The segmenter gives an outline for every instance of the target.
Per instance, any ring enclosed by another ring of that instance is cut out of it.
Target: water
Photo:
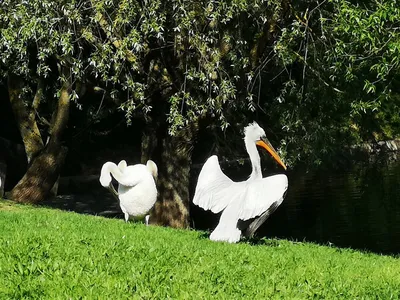
[[[324,170],[306,173],[301,170],[288,174],[289,180],[288,194],[280,207],[258,231],[257,236],[276,237],[303,241],[303,240],[343,247],[350,247],[356,249],[363,249],[379,253],[400,254],[400,161],[388,162],[384,160],[373,163],[359,163],[347,170]],[[199,227],[208,227],[203,223],[208,217],[213,227],[219,219],[209,213],[200,212],[196,207],[193,211],[201,216],[196,219]]]
[[[360,164],[346,171],[331,171],[317,172],[313,174],[294,174],[290,178],[290,189],[282,207],[270,221],[259,232],[263,234],[296,239],[314,241],[322,243],[332,243],[337,246],[371,250],[375,252],[388,253],[400,253],[400,161],[388,163],[378,162],[371,164]]]

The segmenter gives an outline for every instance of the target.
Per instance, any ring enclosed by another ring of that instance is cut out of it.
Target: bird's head
[[[112,180],[111,174],[110,176],[109,172],[108,174],[101,174],[100,178],[99,180],[102,186],[107,188],[107,186],[108,188]]]
[[[104,164],[101,170],[101,172],[99,180],[102,186],[107,188],[111,184],[112,178],[109,170],[110,166],[111,163],[108,162]]]
[[[259,126],[257,122],[253,122],[246,126],[244,130],[245,135],[245,139],[252,140],[250,141],[255,142],[261,139],[261,138],[265,138],[265,131]]]
[[[245,140],[254,143],[258,146],[262,147],[269,152],[274,159],[286,170],[287,168],[286,166],[281,159],[276,151],[270,143],[268,139],[266,137],[265,131],[255,122],[254,122],[249,124],[249,125],[245,127]]]

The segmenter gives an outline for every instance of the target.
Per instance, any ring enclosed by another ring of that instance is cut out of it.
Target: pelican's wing
[[[135,165],[131,165],[124,168],[119,177],[118,177],[113,174],[113,175],[118,182],[119,184],[130,187],[136,186],[139,183],[146,177],[152,177],[151,173],[149,171],[145,165],[141,164],[137,164]]]
[[[206,210],[210,210],[215,213],[222,211],[232,200],[235,195],[233,192],[236,188],[236,184],[221,171],[217,156],[213,155],[205,162],[199,175],[194,197],[192,202]]]
[[[285,193],[288,187],[288,180],[285,174],[280,174],[278,175],[271,176],[258,180],[246,182],[247,186],[245,198],[239,212],[239,219],[244,220],[244,221],[261,215],[266,212],[266,215],[262,215],[265,221],[269,215],[273,213],[278,206],[282,203]]]
[[[257,230],[270,216],[279,206],[281,204],[278,202],[274,202],[262,215],[253,219],[245,230],[243,234],[247,237],[252,237]],[[284,194],[283,199],[285,196]]]
[[[156,180],[158,176],[158,170],[157,166],[155,162],[151,160],[148,160],[146,164],[146,166],[151,174],[152,174],[153,178]]]
[[[118,164],[118,167],[121,171],[122,172],[126,169],[127,165],[127,164],[125,160],[121,160]]]

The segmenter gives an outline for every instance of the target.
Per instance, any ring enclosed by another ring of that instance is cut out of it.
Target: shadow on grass
[[[256,236],[249,238],[242,238],[238,244],[246,244],[252,246],[257,246],[274,247],[278,247],[282,246],[282,242],[289,242],[294,245],[299,244],[297,245],[306,244],[311,244],[317,246],[328,247],[339,253],[346,252],[354,252],[361,253],[366,255],[379,254],[377,255],[389,256],[395,258],[400,258],[400,255],[397,253],[379,253],[366,249],[362,249],[346,247],[342,247],[329,242],[322,243],[317,241],[312,241],[304,239],[300,241],[296,239],[276,237],[261,237]],[[205,239],[209,239],[210,235],[210,231],[198,231],[198,239],[202,240]]]
[[[361,253],[365,255],[378,255],[387,256],[395,258],[400,258],[400,254],[396,253],[381,253],[369,250],[365,248],[358,248],[344,247],[336,245],[330,242],[323,242],[308,240],[304,239],[300,241],[296,239],[286,238],[282,239],[278,237],[254,237],[250,238],[245,238],[240,241],[255,247],[256,246],[278,247],[281,245],[281,241],[287,241],[293,244],[312,244],[316,246],[328,247],[334,249],[334,251],[339,253],[350,252],[354,252]]]
[[[200,231],[198,237],[200,239],[209,239],[210,235],[210,232],[204,231]]]
[[[243,243],[244,243],[248,244],[252,246],[262,246],[275,247],[279,247],[280,245],[280,241],[274,238],[272,239],[268,239],[264,237],[261,238],[257,237],[254,237],[250,238],[245,238],[240,241]]]
[[[107,218],[116,219],[123,219],[123,214],[119,206],[119,203],[110,195],[106,193],[89,193],[85,194],[58,195],[57,197],[47,199],[39,204],[37,206],[62,210],[67,211],[72,211],[81,214],[86,214],[100,216]]]

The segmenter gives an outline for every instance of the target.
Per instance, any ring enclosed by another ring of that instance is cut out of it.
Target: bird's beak
[[[256,145],[260,146],[267,150],[278,163],[286,170],[287,168],[285,164],[283,162],[279,156],[276,151],[269,142],[269,141],[265,139],[266,140],[258,140],[256,143]]]

